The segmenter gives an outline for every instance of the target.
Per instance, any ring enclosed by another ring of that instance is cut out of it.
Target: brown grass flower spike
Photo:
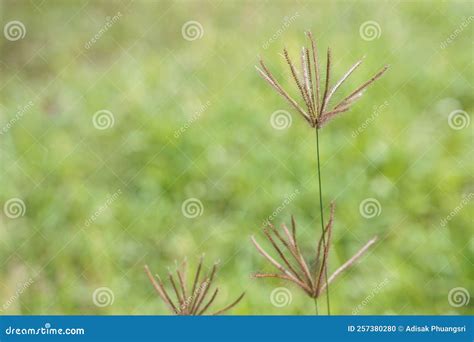
[[[159,296],[165,303],[171,312],[177,315],[204,315],[213,304],[217,296],[219,291],[218,287],[211,291],[217,270],[217,263],[215,263],[208,274],[201,276],[203,264],[203,257],[201,257],[195,274],[192,278],[192,285],[188,288],[187,269],[187,264],[186,259],[181,265],[176,267],[176,272],[175,276],[169,269],[168,274],[169,283],[174,294],[170,295],[159,275],[153,276],[148,266],[145,264],[145,271],[149,279]],[[212,315],[219,315],[231,309],[237,305],[245,295],[244,291],[235,301],[221,309],[214,312]]]
[[[298,75],[297,69],[291,59],[287,50],[285,48],[283,55],[285,60],[289,67],[293,79],[299,91],[303,105],[301,105],[284,90],[280,84],[269,70],[261,58],[259,61],[260,66],[255,66],[261,77],[284,98],[288,101],[291,106],[313,127],[320,128],[339,114],[348,111],[351,107],[362,95],[366,88],[380,78],[389,67],[385,66],[372,77],[357,88],[337,104],[332,106],[330,104],[333,97],[341,86],[349,77],[362,63],[363,59],[358,61],[331,87],[332,67],[332,57],[330,48],[327,52],[326,73],[323,93],[321,96],[321,86],[318,54],[315,41],[311,32],[305,32],[310,42],[312,60],[308,48],[303,47],[301,55],[301,69],[302,80]],[[311,72],[314,71],[314,79]]]
[[[377,237],[371,239],[352,257],[342,265],[328,278],[327,282],[324,281],[324,272],[327,268],[333,228],[334,222],[334,213],[335,205],[331,202],[330,209],[330,218],[325,228],[324,233],[318,241],[314,257],[314,262],[310,265],[301,251],[297,240],[296,229],[296,223],[293,217],[291,223],[291,233],[285,225],[282,225],[283,234],[276,228],[273,225],[269,224],[268,228],[264,228],[264,233],[266,237],[273,249],[279,257],[280,261],[278,261],[267,252],[257,241],[253,235],[251,238],[252,242],[261,255],[279,272],[275,273],[256,273],[253,277],[260,278],[276,278],[285,280],[293,283],[304,291],[310,298],[317,299],[339,275],[356,263],[376,241]]]

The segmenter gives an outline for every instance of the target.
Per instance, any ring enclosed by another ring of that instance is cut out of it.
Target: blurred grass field
[[[311,253],[320,231],[317,192],[314,133],[257,75],[254,68],[260,54],[283,83],[289,86],[287,68],[279,55],[285,45],[294,56],[305,42],[304,31],[311,28],[319,44],[321,56],[329,44],[333,50],[335,79],[364,54],[365,62],[344,87],[346,93],[387,63],[392,69],[350,111],[321,130],[323,191],[326,207],[332,198],[337,205],[330,270],[334,270],[375,234],[381,240],[360,262],[331,286],[331,301],[334,314],[473,314],[473,300],[459,307],[449,304],[448,293],[459,286],[474,294],[472,191],[473,187],[472,123],[465,120],[460,129],[449,122],[450,112],[465,111],[458,119],[469,120],[473,109],[473,4],[467,1],[290,2],[278,1],[131,1],[2,1],[0,7],[2,28],[10,21],[21,21],[27,33],[19,40],[0,39],[1,93],[0,97],[1,205],[16,197],[25,203],[24,215],[14,219],[0,211],[0,309],[3,314],[167,314],[166,308],[154,292],[142,269],[145,262],[160,275],[184,257],[195,267],[200,253],[206,253],[206,267],[219,258],[221,267],[217,280],[222,290],[217,306],[223,306],[244,290],[248,294],[232,314],[313,314],[313,303],[290,284],[250,279],[252,272],[270,269],[249,242],[253,233],[263,242],[260,229],[263,221],[275,211],[274,223],[289,222],[290,215],[295,214],[306,254]],[[292,126],[278,131],[270,123],[271,114],[281,109],[292,113]],[[102,109],[113,113],[114,126],[101,130],[94,127],[93,115]],[[202,215],[190,219],[182,214],[182,203],[189,198],[200,199]],[[380,202],[379,215],[369,219],[360,214],[359,205],[369,197]],[[102,308],[92,302],[95,289],[107,287],[113,292],[113,303]],[[191,19],[202,25],[202,37],[194,40],[183,39],[182,26]],[[277,287],[289,288],[292,303],[279,307],[272,304],[271,293]],[[364,40],[359,27],[369,20],[379,24],[379,38]]]

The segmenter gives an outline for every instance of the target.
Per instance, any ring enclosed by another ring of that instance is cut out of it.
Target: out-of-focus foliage
[[[1,26],[19,20],[27,30],[24,38],[12,41],[0,36],[0,150],[1,156],[0,205],[15,197],[24,201],[26,212],[17,219],[0,212],[0,308],[3,314],[166,314],[164,304],[157,298],[142,269],[145,262],[159,274],[185,256],[196,266],[199,254],[206,253],[207,267],[217,258],[222,262],[217,281],[222,289],[218,304],[227,303],[244,289],[248,293],[232,314],[312,314],[314,305],[293,286],[273,280],[251,280],[250,273],[269,269],[250,243],[250,234],[259,235],[262,222],[271,216],[275,224],[288,222],[292,213],[296,217],[306,253],[313,253],[320,231],[318,206],[314,132],[257,76],[254,67],[260,54],[283,83],[289,85],[287,68],[279,54],[285,45],[295,57],[305,42],[304,30],[312,29],[323,57],[328,45],[332,47],[335,79],[363,54],[366,61],[343,88],[348,92],[386,63],[392,68],[352,109],[321,130],[323,193],[326,210],[331,198],[337,203],[330,269],[334,270],[375,234],[380,240],[358,265],[337,280],[330,289],[334,314],[456,314],[473,312],[473,301],[458,308],[449,304],[448,293],[458,286],[473,294],[472,181],[472,122],[456,130],[450,113],[461,109],[469,120],[473,107],[472,4],[463,2],[246,1],[123,1],[1,1]],[[277,109],[291,112],[292,126],[281,130],[273,128],[270,118]],[[192,197],[202,202],[202,214],[192,219],[182,214],[182,203]],[[103,109],[113,114],[114,126],[103,130],[94,127],[93,115]],[[278,287],[288,287],[292,302],[280,308],[272,304],[271,293]],[[109,287],[115,300],[102,308],[93,303],[94,290]],[[196,20],[202,27],[202,37],[194,40],[183,39],[183,24]],[[380,203],[376,217],[367,218],[360,214],[360,204],[370,197]],[[375,21],[375,39],[359,28],[368,21]]]

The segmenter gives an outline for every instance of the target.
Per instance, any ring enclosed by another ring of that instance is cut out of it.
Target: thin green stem
[[[316,139],[317,161],[318,178],[319,186],[319,192],[320,210],[321,224],[322,236],[323,246],[327,245],[325,241],[324,224],[323,207],[322,190],[321,173],[320,164],[320,159],[319,136],[319,131],[317,127],[315,128],[316,134]],[[327,309],[328,315],[330,315],[330,302],[329,289],[327,269],[329,267],[324,267],[326,263],[322,262],[320,272],[324,272],[326,287]]]
[[[318,310],[318,304],[317,297],[314,297],[315,313],[317,315],[319,315]]]

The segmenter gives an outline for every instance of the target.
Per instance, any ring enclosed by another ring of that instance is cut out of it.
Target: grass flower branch
[[[316,42],[311,32],[307,31],[306,35],[309,41],[310,49],[302,46],[301,55],[301,73],[298,72],[286,48],[283,51],[284,60],[289,67],[292,78],[300,95],[300,101],[296,101],[279,83],[261,58],[256,69],[260,76],[301,115],[311,128],[315,129],[316,145],[317,173],[318,178],[321,227],[321,239],[318,244],[323,246],[322,255],[323,259],[320,263],[320,268],[317,273],[317,280],[305,279],[306,274],[300,274],[296,272],[266,230],[265,234],[275,248],[285,264],[287,269],[277,262],[256,243],[255,238],[251,238],[258,251],[283,273],[275,277],[289,280],[297,284],[315,299],[316,308],[319,295],[323,288],[326,292],[328,315],[331,311],[330,307],[329,284],[331,278],[328,279],[327,254],[329,250],[329,241],[326,241],[326,233],[329,240],[332,227],[334,206],[331,204],[331,215],[328,226],[324,227],[324,209],[322,191],[322,183],[320,153],[320,141],[319,130],[326,124],[340,114],[348,111],[370,85],[379,79],[387,70],[389,66],[385,66],[369,79],[336,104],[331,104],[333,97],[345,82],[363,62],[363,58],[351,66],[347,72],[332,86],[332,50],[328,48],[326,55],[326,63],[324,85],[321,84],[320,62]],[[291,253],[296,252],[296,240],[289,238],[284,244]],[[300,253],[296,258],[301,269],[305,273],[304,261]],[[268,278],[270,274],[261,274],[256,277]],[[293,240],[295,245],[285,245]],[[320,252],[318,246],[318,259]]]
[[[145,265],[145,271],[156,292],[168,307],[171,312],[177,315],[204,315],[212,305],[217,297],[220,289],[216,287],[211,294],[210,289],[213,284],[217,270],[217,263],[215,263],[208,274],[201,277],[203,262],[203,257],[201,257],[195,274],[193,278],[191,287],[188,287],[187,270],[187,264],[186,259],[181,265],[176,267],[176,276],[168,269],[168,276],[169,282],[176,298],[172,299],[159,275],[154,276],[147,265]],[[245,295],[243,292],[234,302],[215,312],[211,315],[219,315],[231,309],[237,305]]]
[[[376,236],[367,242],[363,247],[341,266],[329,277],[327,283],[324,279],[324,275],[327,270],[332,235],[334,223],[334,215],[335,205],[331,202],[330,209],[330,217],[323,234],[318,241],[314,257],[314,262],[308,263],[299,246],[297,238],[297,229],[295,220],[292,217],[291,228],[291,233],[284,224],[281,228],[283,234],[271,224],[264,229],[264,235],[281,261],[278,261],[274,258],[258,243],[254,236],[251,237],[252,242],[260,254],[280,272],[278,273],[257,273],[253,275],[256,278],[276,278],[286,280],[292,282],[300,288],[310,297],[316,300],[320,297],[322,293],[328,289],[328,285],[334,281],[337,277],[356,263],[368,250],[376,241]]]
[[[310,42],[312,59],[312,66],[309,49],[303,47],[301,53],[302,77],[301,80],[286,48],[284,50],[283,56],[290,69],[291,75],[301,96],[302,101],[304,105],[301,105],[289,95],[287,91],[283,89],[281,85],[269,70],[261,57],[259,61],[260,67],[256,66],[257,71],[263,79],[283,97],[309,123],[311,127],[320,129],[329,121],[339,114],[348,111],[352,106],[362,95],[368,86],[380,78],[387,70],[389,66],[385,66],[381,69],[372,77],[361,85],[335,105],[331,107],[330,102],[337,91],[343,84],[362,63],[363,59],[356,62],[332,87],[330,86],[332,74],[332,56],[330,48],[327,49],[326,70],[323,95],[321,97],[321,86],[318,55],[316,43],[311,32],[307,32],[306,34]],[[313,77],[312,70],[314,70],[314,82]]]

